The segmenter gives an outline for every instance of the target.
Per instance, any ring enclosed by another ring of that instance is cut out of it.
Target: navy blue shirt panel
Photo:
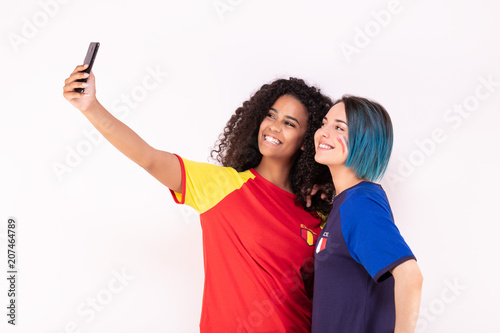
[[[339,333],[375,333],[393,332],[395,323],[394,288],[394,280],[389,271],[404,261],[415,258],[394,223],[392,213],[386,195],[380,185],[369,182],[363,182],[343,192],[334,199],[333,207],[327,222],[318,239],[315,257],[315,282],[313,304],[312,333],[334,332]]]

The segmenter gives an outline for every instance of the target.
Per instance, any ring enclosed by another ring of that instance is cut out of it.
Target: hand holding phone
[[[100,44],[99,42],[91,42],[89,46],[86,57],[85,57],[84,61],[84,65],[86,64],[90,65],[83,71],[90,74],[97,52],[99,48]],[[84,88],[75,88],[74,90],[77,92],[82,93],[84,92]],[[87,82],[87,78],[83,79],[79,79],[76,81],[81,82]]]

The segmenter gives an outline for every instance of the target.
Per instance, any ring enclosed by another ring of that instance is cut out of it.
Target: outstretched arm
[[[77,66],[69,78],[66,79],[63,94],[66,99],[81,112],[106,139],[121,152],[129,158],[147,171],[164,185],[177,192],[181,192],[182,188],[182,179],[180,163],[175,155],[167,152],[158,150],[148,145],[145,141],[126,125],[116,118],[103,107],[96,98],[95,79],[93,73],[87,74],[82,72],[88,65]],[[74,88],[86,88],[84,93],[75,92]],[[87,83],[75,81],[80,79],[88,77]]]
[[[395,304],[396,314],[395,333],[413,333],[415,330],[419,311],[423,278],[417,263],[415,260],[408,260],[394,268],[391,272],[395,280]]]

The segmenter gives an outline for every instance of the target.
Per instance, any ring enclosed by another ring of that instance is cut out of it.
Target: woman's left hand
[[[312,202],[312,198],[313,196],[318,194],[320,195],[322,200],[326,200],[327,199],[326,190],[324,186],[315,184],[311,190],[308,196],[306,196],[306,207],[311,207]]]

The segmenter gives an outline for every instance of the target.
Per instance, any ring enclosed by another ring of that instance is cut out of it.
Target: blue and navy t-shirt
[[[333,207],[326,224],[318,239],[316,248],[312,327],[312,333],[336,332],[341,333],[393,332],[395,323],[394,282],[390,270],[402,263],[415,257],[398,230],[394,222],[392,212],[385,193],[381,186],[370,182],[364,181],[340,193],[334,200]]]

